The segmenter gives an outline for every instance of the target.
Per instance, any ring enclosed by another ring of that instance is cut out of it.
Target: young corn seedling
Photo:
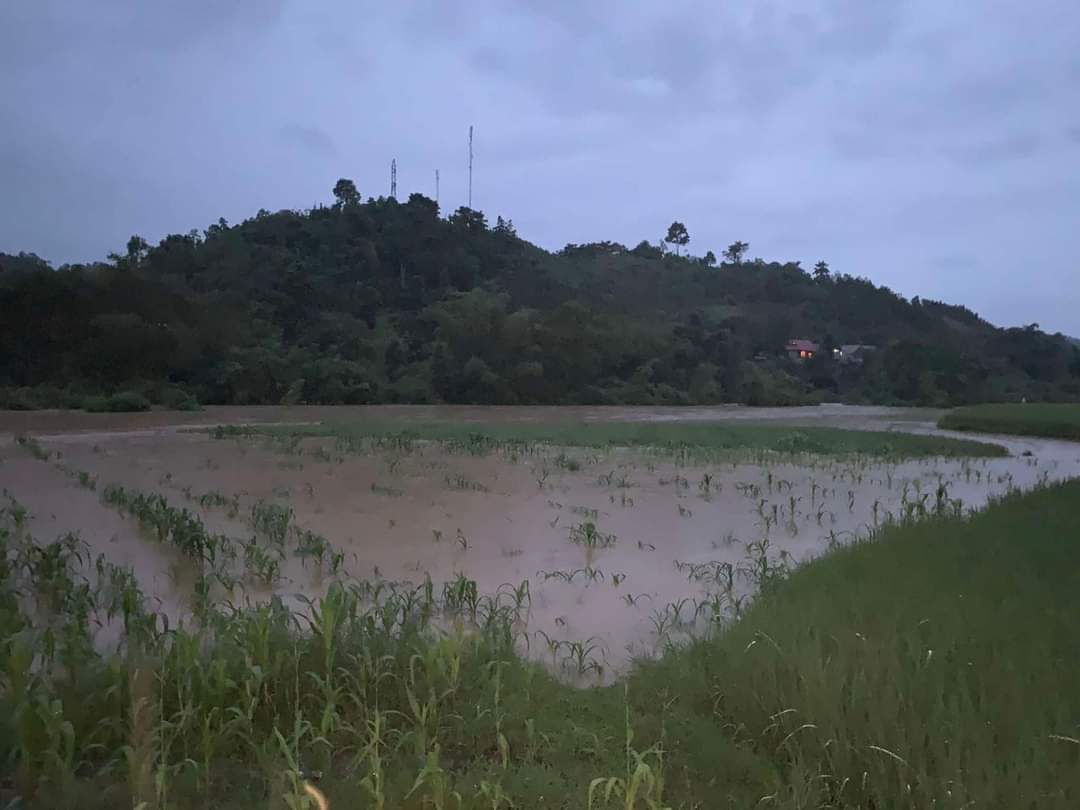
[[[540,466],[531,468],[535,480],[539,490],[543,490],[550,475],[550,471],[545,464]]]
[[[615,535],[602,533],[593,521],[585,521],[569,529],[571,542],[591,548],[601,548],[613,546],[617,539]]]
[[[700,482],[699,483],[699,489],[702,495],[706,497],[711,493],[713,481],[711,474],[707,473],[704,473]]]
[[[654,610],[650,618],[650,622],[652,623],[655,637],[654,648],[659,649],[660,646],[669,642],[669,634],[673,624],[673,618],[666,607],[662,610]]]
[[[627,694],[625,714],[625,772],[623,776],[598,777],[590,781],[587,796],[587,810],[591,810],[595,807],[610,807],[613,799],[625,810],[637,810],[640,806],[650,810],[671,810],[664,804],[663,795],[665,784],[663,773],[664,748],[661,741],[642,753],[633,748],[633,732],[630,720],[629,701]]]
[[[572,582],[573,578],[575,572],[571,572],[560,570],[546,571],[542,570],[537,573],[545,582],[551,579],[558,579],[568,583]]]
[[[605,576],[602,570],[590,566],[586,566],[571,573],[569,581],[572,581],[575,575],[579,573],[583,574],[584,578],[590,583],[594,583],[598,581],[603,581]]]
[[[598,650],[604,653],[597,637],[591,637],[582,642],[574,641],[565,642],[564,645],[567,651],[564,661],[564,666],[569,665],[578,676],[583,675],[590,671],[595,671],[598,676],[602,676],[603,669],[602,665],[593,654]]]
[[[371,800],[375,810],[385,810],[386,804],[385,771],[383,761],[383,753],[388,747],[385,729],[386,721],[385,714],[376,707],[364,723],[363,745],[358,752],[354,761],[353,770],[364,767],[366,772],[359,784]]]
[[[553,460],[554,464],[561,469],[571,472],[575,472],[581,470],[581,463],[576,459],[567,455],[565,452],[560,452]]]
[[[566,642],[560,640],[552,637],[543,630],[538,630],[534,633],[543,639],[547,650],[551,657],[551,664],[553,668],[556,666],[557,659],[559,651]]]
[[[515,806],[513,801],[505,791],[499,782],[490,782],[482,779],[474,798],[482,799],[491,810],[502,810],[502,808],[512,808]]]
[[[419,773],[411,790],[406,794],[405,799],[409,798],[418,792],[424,789],[424,799],[436,810],[448,810],[461,807],[463,802],[462,794],[452,788],[452,782],[449,774],[442,767],[440,763],[440,745],[436,742],[432,749],[427,752],[424,766]]]
[[[684,598],[668,603],[665,608],[665,612],[670,615],[672,627],[678,627],[683,624],[682,613],[683,609],[692,601],[688,598]]]
[[[519,585],[514,586],[509,583],[503,583],[497,591],[497,595],[507,594],[512,602],[512,609],[516,618],[520,620],[522,612],[527,613],[531,606],[532,599],[528,580],[522,580]]]

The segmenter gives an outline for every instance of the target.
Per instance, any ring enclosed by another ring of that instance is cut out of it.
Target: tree
[[[439,214],[439,208],[437,203],[433,200],[419,193],[411,193],[405,206],[405,208],[416,216],[418,220],[429,222],[436,220]]]
[[[831,277],[829,266],[827,262],[822,260],[815,264],[813,272],[813,277],[817,280],[822,281],[829,280]]]
[[[161,404],[194,398],[206,403],[495,402],[509,404],[651,404],[725,401],[800,403],[809,391],[870,402],[967,402],[1013,400],[1080,400],[1080,347],[1033,325],[998,330],[968,309],[927,299],[907,300],[891,290],[838,271],[815,281],[814,259],[804,271],[796,262],[756,260],[740,242],[726,252],[740,267],[708,251],[683,249],[677,227],[671,240],[627,246],[609,240],[569,245],[557,254],[511,236],[512,222],[504,215],[486,229],[482,212],[464,208],[444,219],[433,200],[416,193],[403,203],[387,198],[360,201],[346,180],[335,198],[307,210],[263,211],[234,225],[220,219],[204,231],[168,235],[149,246],[138,236],[115,245],[115,261],[56,268],[29,254],[0,255],[0,407],[77,407],[83,396],[135,389]],[[805,336],[821,343],[821,353],[785,373],[777,359],[788,339]],[[854,363],[833,363],[828,350],[837,342],[875,345]],[[684,257],[666,266],[659,245]]]
[[[456,227],[472,233],[484,232],[487,228],[487,221],[483,212],[469,208],[465,206],[460,206],[449,218],[450,224]]]
[[[352,180],[345,178],[341,178],[336,183],[333,189],[333,194],[337,202],[337,207],[343,207],[359,205],[361,200],[360,195],[355,184]]]
[[[690,239],[686,226],[682,222],[675,221],[669,227],[664,241],[675,246],[676,255],[679,255],[679,248],[684,247],[689,243]]]
[[[45,260],[31,252],[20,251],[17,255],[6,255],[0,252],[0,274],[7,272],[18,274],[40,271],[48,271],[52,269],[51,265]]]
[[[133,235],[126,244],[127,258],[132,267],[137,267],[140,265],[148,250],[149,246],[145,239],[137,235]]]
[[[710,249],[702,258],[702,264],[710,267],[715,266],[716,262],[716,256]]]
[[[737,241],[729,245],[723,254],[724,258],[731,263],[736,265],[740,265],[744,256],[748,250],[749,244],[741,241]]]
[[[437,340],[432,347],[431,362],[431,386],[434,393],[439,399],[446,400],[452,399],[455,391],[455,376],[452,366],[452,360],[449,348],[445,342]]]
[[[229,227],[227,220],[223,217],[219,217],[218,223],[211,224],[204,232],[204,238],[208,240],[212,236],[216,236],[224,233]]]
[[[662,251],[657,247],[653,245],[646,240],[642,240],[629,252],[633,255],[641,258],[658,259],[662,257]]]
[[[495,233],[507,236],[516,236],[516,230],[511,219],[504,220],[501,216],[498,216],[496,223],[493,229]]]

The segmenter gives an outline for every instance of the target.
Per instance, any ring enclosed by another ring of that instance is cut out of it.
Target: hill
[[[433,201],[415,193],[404,203],[382,197],[362,203],[351,184],[337,185],[337,204],[305,211],[261,212],[235,227],[222,220],[202,232],[170,235],[153,248],[136,236],[110,261],[54,268],[31,253],[0,257],[0,407],[72,406],[135,407],[146,404],[251,403],[475,402],[480,403],[712,403],[790,404],[832,398],[856,402],[947,404],[1015,399],[1080,399],[1080,347],[1036,328],[998,329],[962,306],[903,297],[864,278],[830,274],[822,262],[811,275],[796,262],[745,260],[745,243],[731,245],[724,262],[674,254],[644,241],[633,249],[611,242],[571,245],[554,254],[522,240],[501,216],[491,227],[482,212],[461,208],[444,219]],[[810,361],[788,360],[783,345],[793,337],[818,341],[821,351]],[[847,343],[875,346],[855,362],[834,362],[831,349]]]

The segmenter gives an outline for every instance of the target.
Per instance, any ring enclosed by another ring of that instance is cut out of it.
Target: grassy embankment
[[[164,631],[130,577],[102,560],[85,583],[76,573],[77,538],[40,546],[25,535],[26,515],[12,502],[5,511],[0,560],[0,774],[0,791],[25,793],[28,807],[242,808],[303,806],[299,769],[323,770],[322,785],[336,808],[769,807],[1075,807],[1080,795],[1080,651],[1075,639],[1075,617],[1080,614],[1080,481],[1006,499],[973,518],[942,516],[881,531],[875,539],[831,554],[789,575],[766,564],[751,573],[763,593],[742,617],[712,637],[640,666],[613,688],[571,690],[515,653],[516,619],[529,605],[528,591],[512,590],[485,602],[464,580],[441,589],[352,582],[334,588],[303,620],[280,605],[244,610],[197,599],[195,622]],[[156,501],[128,501],[117,491],[112,499],[213,571],[221,546],[195,519]],[[93,612],[110,613],[126,628],[118,654],[102,656],[91,643]],[[445,635],[431,623],[436,615],[453,617],[457,628]]]
[[[985,442],[896,432],[850,430],[812,426],[782,426],[767,424],[622,422],[569,423],[437,423],[376,422],[343,424],[218,426],[209,430],[217,438],[260,436],[289,440],[311,437],[330,437],[342,444],[373,442],[378,444],[435,440],[451,450],[478,452],[535,445],[599,448],[614,447],[637,447],[697,456],[721,456],[727,453],[748,454],[772,453],[835,456],[855,455],[894,460],[934,457],[988,457],[1008,455],[1003,447]]]
[[[1080,441],[1080,405],[1073,404],[1026,403],[1022,404],[987,404],[961,407],[944,414],[937,425],[944,429],[1068,439]]]

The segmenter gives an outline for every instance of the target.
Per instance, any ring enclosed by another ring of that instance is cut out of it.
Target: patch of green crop
[[[1001,456],[1007,453],[1001,446],[982,442],[900,432],[862,431],[822,427],[797,427],[763,424],[610,422],[589,423],[510,423],[500,424],[442,423],[412,424],[376,423],[275,426],[219,426],[209,429],[214,438],[269,437],[280,444],[298,441],[303,437],[331,436],[343,451],[366,452],[373,448],[409,452],[418,441],[436,442],[447,451],[475,455],[495,453],[529,455],[546,446],[603,448],[622,447],[641,447],[678,456],[700,459],[736,454],[822,455],[831,457],[860,455],[893,460],[930,457]]]
[[[1080,480],[1006,497],[981,514],[960,517],[944,503],[923,519],[894,522],[865,540],[794,569],[762,541],[750,543],[742,563],[688,561],[677,564],[689,583],[708,587],[715,601],[684,599],[654,607],[659,659],[645,660],[613,687],[572,688],[521,655],[525,645],[564,674],[594,683],[606,661],[600,640],[529,634],[523,626],[533,599],[527,583],[505,585],[489,596],[463,573],[443,585],[340,578],[297,611],[281,600],[215,600],[203,577],[194,586],[204,605],[192,620],[170,626],[141,593],[130,571],[89,555],[77,535],[39,544],[16,527],[13,509],[0,516],[0,790],[13,807],[311,808],[309,784],[316,777],[332,808],[729,808],[1073,808],[1080,793],[1080,650],[1075,639],[1080,610]],[[198,529],[184,513],[147,494],[107,487],[105,498],[177,542]],[[325,539],[293,530],[285,512],[265,502],[252,511],[252,522],[306,556],[323,553]],[[683,647],[665,641],[702,614],[729,617],[740,579],[753,584],[759,595],[718,629]],[[590,588],[616,588],[614,572],[588,567],[560,575]],[[119,642],[95,639],[98,625],[111,622],[121,630]],[[644,596],[627,591],[627,609]]]
[[[681,707],[707,706],[707,720],[684,710],[666,721],[670,761],[686,765],[692,783],[705,785],[719,758],[718,728],[725,728],[749,771],[767,768],[774,805],[782,807],[1068,807],[1080,793],[1080,688],[1075,676],[1080,660],[1071,618],[1080,614],[1080,508],[1080,480],[1022,495],[1014,494],[971,518],[941,516],[881,531],[874,540],[843,548],[801,568],[756,600],[743,617],[718,636],[645,665],[629,680],[643,712],[650,693],[665,688]]]
[[[1080,404],[1023,403],[1019,404],[989,404],[961,407],[950,411],[941,417],[937,426],[946,429],[1067,439],[1080,441]]]

